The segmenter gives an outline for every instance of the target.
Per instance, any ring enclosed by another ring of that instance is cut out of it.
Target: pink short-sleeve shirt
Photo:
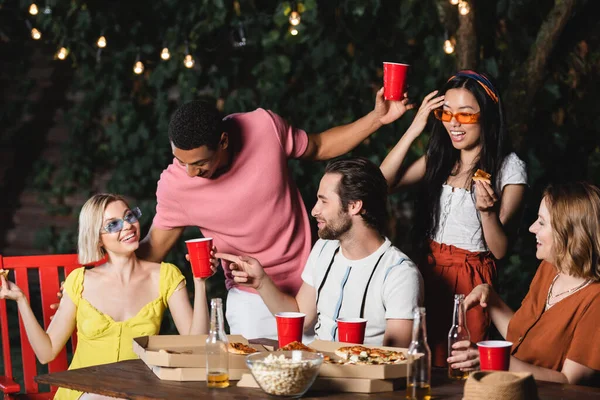
[[[270,111],[258,109],[252,112],[229,115],[225,120],[230,142],[236,143],[238,150],[233,157],[230,168],[216,179],[208,179],[188,176],[185,167],[180,165],[176,159],[163,172],[158,182],[156,215],[153,222],[154,227],[165,230],[187,226],[197,226],[205,237],[211,237],[219,252],[247,255],[257,258],[278,287],[285,292],[295,295],[302,283],[301,273],[310,252],[311,242],[311,232],[307,213],[299,191],[292,178],[287,162],[289,158],[299,158],[306,150],[309,136],[302,130],[293,128],[283,119]],[[227,264],[225,266],[227,289],[235,286]],[[244,287],[238,287],[243,290],[253,291]]]

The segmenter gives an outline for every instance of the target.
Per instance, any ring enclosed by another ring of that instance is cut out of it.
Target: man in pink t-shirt
[[[156,215],[149,233],[140,245],[138,256],[153,261],[162,261],[187,226],[198,226],[205,237],[211,237],[218,251],[235,254],[246,254],[261,260],[266,272],[283,292],[295,295],[302,283],[301,274],[311,248],[311,235],[308,216],[299,191],[292,178],[286,161],[291,158],[326,160],[347,153],[383,125],[394,121],[412,107],[406,99],[399,101],[384,101],[382,90],[377,93],[374,110],[351,124],[333,128],[318,134],[308,134],[302,130],[291,127],[285,120],[268,110],[258,109],[252,112],[231,115],[222,120],[215,108],[205,103],[196,101],[185,104],[174,113],[169,126],[169,134],[174,160],[162,174],[158,183]],[[254,290],[236,285],[226,263],[224,267],[228,291],[227,318],[232,333],[241,334],[247,338],[264,337],[277,338],[275,319]]]

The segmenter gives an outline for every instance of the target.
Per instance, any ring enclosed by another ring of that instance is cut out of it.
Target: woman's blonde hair
[[[595,281],[600,281],[600,189],[585,182],[559,184],[547,187],[544,194],[550,214],[554,240],[555,261],[556,265],[561,271],[570,275]]]
[[[100,237],[105,209],[111,203],[117,201],[123,201],[127,206],[127,202],[122,196],[113,194],[104,193],[102,194],[96,194],[86,201],[81,210],[79,217],[78,246],[78,259],[80,264],[85,265],[93,263],[100,260],[105,257],[105,252],[100,243]]]

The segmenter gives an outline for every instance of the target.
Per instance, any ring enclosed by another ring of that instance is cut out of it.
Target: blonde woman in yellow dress
[[[135,254],[140,239],[139,208],[131,209],[121,196],[110,194],[98,194],[89,199],[82,208],[79,219],[78,259],[83,266],[105,259],[105,263],[93,268],[77,268],[66,278],[61,304],[46,332],[39,324],[24,294],[18,286],[1,276],[0,299],[16,300],[30,342],[39,361],[44,364],[53,360],[63,348],[76,327],[78,343],[69,369],[73,369],[137,358],[132,348],[132,338],[140,336],[158,334],[165,309],[169,308],[178,332],[183,335],[207,333],[208,329],[208,314],[204,279],[194,278],[195,296],[193,309],[190,303],[184,277],[175,265],[167,263],[154,263],[138,259]],[[60,388],[54,398],[60,400],[105,398],[100,396]],[[217,259],[210,257],[215,271]]]

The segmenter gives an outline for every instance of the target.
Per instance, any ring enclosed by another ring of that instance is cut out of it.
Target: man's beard
[[[350,230],[352,226],[352,221],[350,217],[346,214],[340,213],[339,216],[340,218],[334,224],[330,225],[325,225],[322,229],[318,230],[318,234],[319,238],[327,240],[337,240],[344,234]]]

